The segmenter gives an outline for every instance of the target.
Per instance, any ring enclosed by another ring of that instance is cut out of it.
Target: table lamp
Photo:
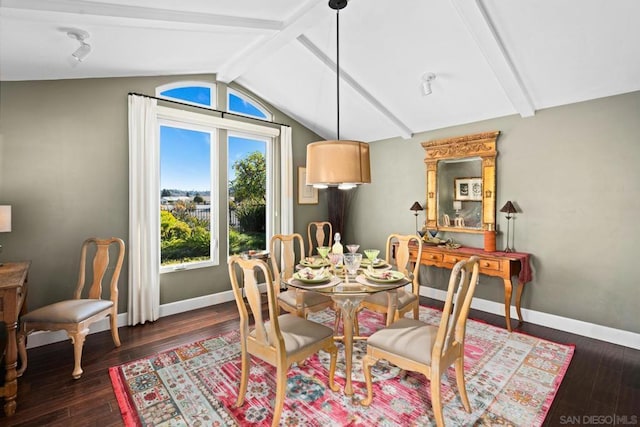
[[[0,205],[0,232],[11,232],[11,205]],[[0,244],[0,253],[2,249],[2,247]],[[0,266],[4,265],[0,261]]]
[[[510,220],[513,215],[511,215],[518,212],[511,201],[507,201],[504,206],[500,210],[500,212],[506,213],[507,225],[507,232],[506,247],[504,252],[514,252],[515,248],[509,246],[510,224]]]
[[[423,210],[423,208],[419,202],[417,201],[416,200],[410,208],[410,210],[414,211],[416,227],[416,231],[419,235],[418,224],[418,212]]]

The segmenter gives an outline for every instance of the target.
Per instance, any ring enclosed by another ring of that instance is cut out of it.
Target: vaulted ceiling
[[[640,2],[636,0],[399,0],[352,0],[340,13],[340,138],[371,141],[395,137],[411,137],[414,133],[513,114],[528,118],[541,109],[640,90]],[[213,73],[222,82],[237,82],[326,139],[336,138],[336,13],[322,0],[0,0],[0,79],[4,81]],[[91,52],[80,64],[70,56],[80,44],[66,35],[65,28],[77,28],[90,33]],[[435,73],[430,96],[423,93],[426,73]]]

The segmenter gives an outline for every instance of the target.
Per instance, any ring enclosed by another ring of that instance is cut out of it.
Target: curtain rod
[[[139,93],[133,92],[129,92],[128,95],[133,95],[140,96],[157,100],[165,102],[173,103],[190,107],[202,109],[219,113],[221,114],[221,118],[224,118],[225,115],[229,115],[270,124],[288,127],[292,127],[290,125],[247,116],[240,114],[232,113],[208,107],[196,105],[178,101],[172,100]]]

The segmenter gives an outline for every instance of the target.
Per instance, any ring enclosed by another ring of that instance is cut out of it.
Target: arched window
[[[234,113],[269,121],[273,119],[272,114],[259,103],[248,96],[234,89],[228,88],[227,93],[228,111]]]
[[[229,255],[249,250],[266,250],[278,216],[274,214],[279,193],[274,187],[277,161],[274,157],[274,142],[279,133],[279,129],[254,123],[192,112],[168,106],[159,108],[158,133],[160,154],[161,224],[161,273],[219,264],[219,237],[224,238],[224,223],[227,218],[226,234]],[[191,81],[182,81],[156,87],[156,97],[215,109],[216,84]],[[228,89],[228,112],[271,121],[273,115],[256,101],[236,90]],[[227,197],[229,212],[218,212],[218,199]],[[218,169],[227,168],[227,183],[218,183]]]
[[[216,85],[213,83],[193,81],[187,81],[185,82],[180,82],[167,84],[156,88],[156,96],[167,99],[174,100],[190,104],[212,108],[216,108]]]

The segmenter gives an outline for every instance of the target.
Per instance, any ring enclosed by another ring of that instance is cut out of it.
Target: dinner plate
[[[304,283],[312,284],[325,282],[331,279],[332,275],[328,272],[325,272],[319,275],[308,275],[301,271],[302,272],[297,272],[293,274],[293,278],[300,281]]]
[[[369,272],[365,271],[364,273],[366,278],[372,281],[380,283],[391,283],[399,281],[405,278],[404,274],[400,272],[391,270],[385,270],[380,272]]]
[[[321,258],[314,258],[311,257],[300,260],[300,265],[307,267],[314,268],[318,268],[325,267],[329,265],[330,265],[328,261],[326,261]]]
[[[335,277],[331,277],[330,280],[322,282],[314,283],[306,283],[299,280],[297,285],[295,287],[303,289],[314,290],[316,291],[324,289],[333,287],[341,283],[342,279]]]

